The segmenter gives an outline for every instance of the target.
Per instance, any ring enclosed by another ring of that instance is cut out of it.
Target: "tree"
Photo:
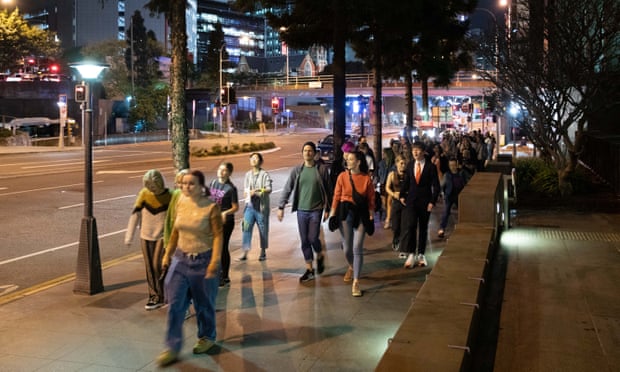
[[[189,143],[188,128],[185,109],[186,102],[185,93],[185,89],[188,73],[188,56],[185,11],[187,5],[186,1],[150,0],[146,6],[149,10],[159,13],[164,13],[170,28],[170,38],[172,49],[170,79],[170,114],[169,127],[171,134],[174,167],[178,170],[189,168]]]
[[[344,141],[346,121],[345,105],[346,101],[345,50],[346,43],[351,37],[353,28],[350,17],[357,7],[356,1],[350,0],[299,0],[295,1],[281,0],[236,0],[234,5],[243,10],[250,10],[259,7],[269,10],[266,14],[270,26],[281,31],[281,37],[287,44],[289,48],[300,49],[306,49],[314,45],[319,45],[332,48],[333,52],[332,68],[333,72],[334,124],[333,130],[335,147],[335,159],[333,163],[332,173],[336,177],[342,165],[342,155],[341,146]],[[288,9],[280,13],[279,9]]]
[[[161,84],[146,88],[138,88],[135,93],[135,98],[136,104],[130,108],[128,120],[129,122],[135,124],[140,123],[145,131],[151,130],[156,122],[164,118],[167,112],[167,99],[169,91],[166,85]]]
[[[151,29],[147,31],[144,25],[144,19],[139,11],[135,10],[129,29],[126,32],[125,38],[127,47],[125,51],[125,62],[131,78],[133,74],[134,83],[141,87],[147,87],[157,80],[161,76],[158,59],[163,53],[163,48],[157,41],[154,33]]]
[[[362,58],[369,67],[375,70],[375,97],[381,97],[381,80],[385,77],[399,78],[404,77],[406,87],[405,94],[407,105],[407,134],[412,132],[414,114],[412,85],[414,76],[422,82],[423,94],[423,110],[428,113],[428,81],[433,78],[435,86],[448,86],[457,71],[461,68],[470,67],[470,60],[464,40],[468,26],[467,22],[461,21],[459,16],[469,13],[475,8],[476,1],[467,0],[411,1],[392,2],[388,7],[380,0],[365,0],[360,3],[354,24],[353,45],[358,57]],[[375,112],[381,114],[380,100],[376,105]]]
[[[477,0],[441,0],[430,2],[421,1],[416,12],[419,16],[418,21],[419,33],[414,42],[412,57],[415,77],[422,83],[422,110],[427,116],[429,111],[428,102],[428,82],[432,78],[435,86],[441,86],[448,87],[456,72],[462,69],[471,67],[471,61],[468,48],[466,48],[465,38],[469,25],[469,21],[461,21],[460,15],[471,13],[477,4]]]
[[[125,63],[124,56],[126,46],[124,41],[118,40],[110,40],[82,47],[78,54],[72,58],[76,60],[87,59],[87,60],[104,61],[110,65],[107,71],[103,76],[102,81],[107,97],[113,99],[124,99],[131,90],[130,83],[128,79],[128,70]]]
[[[220,69],[220,48],[224,47],[222,50],[222,60],[228,60],[229,56],[226,50],[225,45],[224,34],[221,23],[217,22],[214,26],[214,30],[209,33],[207,45],[207,52],[199,62],[199,67],[201,74],[199,86],[201,87],[210,88],[216,91],[219,89]],[[225,62],[222,62],[222,67],[225,67]]]
[[[59,45],[54,40],[54,34],[36,27],[30,26],[19,13],[18,8],[10,13],[5,9],[0,12],[0,71],[5,71],[10,70],[19,64],[19,61],[26,56],[43,56],[49,58],[55,58],[59,53]]]
[[[526,130],[531,141],[545,159],[557,169],[560,194],[566,196],[573,192],[570,177],[574,173],[582,148],[583,135],[589,128],[589,118],[598,116],[620,100],[618,89],[602,92],[609,86],[608,81],[618,81],[620,61],[620,4],[615,0],[593,0],[589,2],[574,0],[554,0],[543,6],[534,2],[520,4],[517,32],[502,40],[498,55],[486,48],[481,49],[480,54],[490,64],[498,66],[498,75],[487,74],[486,78],[495,83],[500,96],[504,98],[503,105],[518,108],[521,113],[514,119],[519,127]]]

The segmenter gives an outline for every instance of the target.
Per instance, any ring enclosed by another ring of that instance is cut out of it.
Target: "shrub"
[[[229,147],[218,144],[213,145],[209,151],[205,148],[192,147],[190,150],[190,155],[197,157],[202,157],[220,155],[230,154],[234,154],[242,152],[254,152],[274,148],[277,146],[272,142],[261,143],[257,144],[252,142],[250,143],[245,143],[241,145],[237,144],[233,144]]]
[[[12,133],[10,129],[4,128],[0,128],[0,138],[7,138],[12,136]]]
[[[516,160],[515,165],[517,176],[517,189],[520,195],[527,193],[531,193],[540,196],[554,198],[560,196],[558,172],[553,165],[546,162],[540,158],[524,158]],[[573,194],[586,194],[592,190],[592,185],[588,176],[588,171],[580,166],[571,175],[568,180],[572,186]]]

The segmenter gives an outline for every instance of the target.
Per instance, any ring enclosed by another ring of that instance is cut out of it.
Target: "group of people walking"
[[[365,236],[374,234],[377,206],[388,202],[385,227],[393,228],[393,247],[406,255],[405,268],[427,265],[425,252],[430,214],[441,192],[438,161],[427,156],[421,142],[411,144],[411,154],[399,153],[392,161],[377,163],[378,173],[369,168],[369,161],[374,168],[374,155],[352,143],[343,144],[344,170],[336,175],[318,157],[314,142],[305,142],[301,149],[303,162],[292,168],[278,202],[277,219],[282,222],[285,209],[290,200],[291,211],[296,213],[301,250],[305,263],[305,271],[299,279],[301,284],[310,281],[325,271],[325,248],[321,238],[322,223],[327,220],[329,229],[340,232],[344,257],[347,267],[343,280],[351,283],[352,297],[363,296],[360,280],[364,259],[363,249]],[[160,366],[170,365],[177,360],[183,343],[182,328],[190,304],[194,306],[198,327],[198,339],[192,350],[195,354],[205,353],[215,345],[215,304],[219,287],[229,285],[230,258],[229,243],[235,224],[234,214],[239,210],[238,190],[230,178],[233,171],[232,162],[222,162],[217,169],[217,177],[207,185],[203,172],[196,170],[182,170],[175,176],[175,190],[167,189],[160,171],[150,170],[143,176],[143,185],[134,204],[125,238],[125,244],[131,244],[136,228],[140,227],[141,245],[145,264],[149,298],[145,308],[150,311],[168,304],[168,318],[165,337],[166,349],[156,360]],[[250,155],[250,169],[244,177],[243,191],[244,205],[242,224],[242,253],[236,260],[242,263],[248,260],[254,226],[257,226],[260,242],[259,261],[266,261],[269,242],[269,220],[272,180],[268,172],[262,168],[263,158],[259,152]],[[464,182],[451,178],[446,183],[449,190],[462,189]],[[377,177],[381,178],[381,198],[377,198]],[[448,161],[451,174],[455,165]]]

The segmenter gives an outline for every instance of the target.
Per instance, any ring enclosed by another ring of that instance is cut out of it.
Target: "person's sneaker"
[[[408,255],[407,253],[401,252],[399,254],[399,259],[407,259]]]
[[[413,254],[409,254],[404,265],[404,268],[409,269],[413,268],[415,264],[415,260],[416,261]]]
[[[427,266],[427,262],[424,255],[423,254],[419,254],[417,258],[417,264],[422,267],[423,267]]]
[[[239,262],[243,262],[247,260],[247,254],[243,254],[243,255],[236,258],[235,261]]]
[[[441,230],[438,230],[437,236],[440,238],[444,238],[445,234],[444,230],[443,229],[439,229]]]
[[[362,292],[359,286],[359,282],[354,282],[352,286],[352,296],[355,297],[360,297],[362,296]]]
[[[200,354],[205,353],[215,345],[215,342],[204,338],[200,338],[196,343],[193,348],[193,353],[196,354]]]
[[[149,300],[145,306],[145,309],[148,310],[148,311],[157,309],[163,306],[164,304],[153,300]]]
[[[266,253],[264,249],[263,250],[262,249],[258,260],[261,261],[265,261],[266,259]]]
[[[301,283],[306,282],[313,280],[314,280],[315,276],[314,274],[314,270],[307,269],[305,273],[301,276],[299,280]]]
[[[221,278],[219,283],[219,287],[223,287],[229,285],[230,283],[230,279],[228,278]]]
[[[178,360],[178,353],[175,352],[171,350],[166,350],[159,354],[159,355],[156,360],[156,362],[160,367],[164,367],[172,364]]]
[[[319,257],[317,257],[317,270],[318,274],[322,274],[324,272],[325,268],[324,262],[325,258],[324,254]]]
[[[351,282],[353,277],[353,271],[352,267],[348,266],[350,267],[348,267],[343,279],[345,283],[346,282]]]

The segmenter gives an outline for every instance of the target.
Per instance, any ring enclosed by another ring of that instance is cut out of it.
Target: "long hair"
[[[201,171],[197,170],[191,170],[189,174],[197,178],[199,184],[203,191],[203,195],[206,196],[210,196],[210,192],[208,187],[206,186],[205,181],[205,177],[203,173]]]
[[[355,155],[356,159],[360,161],[360,172],[366,174],[368,173],[369,169],[365,154],[358,150],[354,151],[350,152],[350,153]]]

